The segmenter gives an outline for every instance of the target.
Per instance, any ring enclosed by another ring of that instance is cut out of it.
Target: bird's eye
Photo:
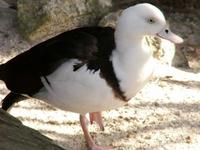
[[[147,22],[148,20],[148,23],[152,24],[155,23],[155,19],[153,18],[148,18]]]

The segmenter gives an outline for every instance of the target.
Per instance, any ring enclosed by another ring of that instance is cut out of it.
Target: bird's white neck
[[[152,53],[148,46],[145,44],[144,39],[143,37],[134,38],[130,37],[131,38],[124,37],[122,33],[120,36],[115,36],[116,44],[116,49],[113,53],[111,58],[112,60],[115,73],[120,82],[120,86],[124,93],[127,98],[132,98],[143,86],[149,78],[151,76],[153,67],[152,66],[151,59]]]

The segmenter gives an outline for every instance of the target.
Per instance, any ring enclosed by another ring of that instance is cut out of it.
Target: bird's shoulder
[[[31,68],[36,71],[41,75],[47,75],[52,72],[61,64],[65,61],[72,59],[77,59],[85,63],[101,58],[106,58],[110,56],[112,51],[115,47],[114,38],[114,29],[110,27],[84,27],[82,28],[78,28],[73,30],[67,31],[34,46],[27,51],[19,55],[7,62],[7,65],[13,69],[13,70],[18,69],[27,69]]]

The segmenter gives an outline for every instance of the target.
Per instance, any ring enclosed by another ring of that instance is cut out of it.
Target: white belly
[[[32,97],[45,101],[61,109],[65,110],[79,113],[83,114],[89,112],[94,112],[112,109],[116,108],[125,104],[125,102],[116,98],[113,93],[111,88],[107,85],[106,81],[99,76],[99,71],[94,73],[87,69],[86,65],[82,67],[76,71],[73,71],[73,66],[78,60],[72,60],[63,64],[53,73],[47,76],[47,78],[50,82],[51,86],[48,85],[44,78],[40,78],[45,86],[41,91]]]

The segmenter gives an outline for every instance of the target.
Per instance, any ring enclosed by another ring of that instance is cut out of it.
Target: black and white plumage
[[[7,87],[12,92],[3,100],[2,107],[6,110],[11,104],[25,98],[25,96],[33,97],[44,101],[64,110],[75,112],[79,113],[83,115],[89,112],[99,112],[105,110],[113,109],[124,105],[143,87],[150,77],[153,71],[152,53],[148,46],[144,44],[143,39],[145,35],[159,36],[176,43],[182,42],[182,39],[171,32],[168,27],[161,11],[157,8],[149,4],[139,4],[135,6],[127,8],[118,19],[116,30],[109,27],[90,27],[80,28],[68,31],[35,46],[29,50],[17,56],[6,63],[0,66],[0,79],[4,81]],[[91,139],[87,134],[84,118],[80,118],[88,145],[92,149],[97,149]]]
[[[1,73],[0,74],[0,78],[5,82],[7,87],[13,94],[26,95],[48,101],[55,100],[55,103],[59,103],[65,107],[69,106],[64,106],[62,100],[70,98],[60,97],[60,93],[56,93],[61,90],[64,94],[69,91],[68,96],[74,94],[74,96],[80,96],[77,92],[78,89],[76,81],[81,85],[92,80],[94,85],[88,85],[91,86],[97,85],[98,79],[103,81],[104,86],[107,85],[109,90],[112,90],[114,96],[126,101],[125,97],[120,89],[119,84],[113,69],[112,63],[109,59],[113,50],[115,49],[114,34],[114,29],[107,27],[86,27],[69,31],[55,37],[35,46],[29,50],[17,56],[6,63],[0,66]],[[83,105],[77,106],[76,110],[68,108],[67,110],[82,113],[92,112],[96,110],[87,111],[87,110],[81,112],[80,106],[84,107],[84,102],[88,106],[87,101],[83,101]],[[92,95],[91,88],[93,90],[95,89],[86,85],[85,89],[82,93],[81,97],[83,98],[85,93],[89,96]],[[61,77],[55,80],[52,78],[57,78],[58,73],[60,76],[63,71],[68,71]],[[93,100],[97,97],[95,92],[94,95],[89,99]],[[67,87],[63,87],[63,83],[68,85]],[[57,85],[59,85],[59,89],[55,89]],[[99,91],[102,86],[99,85]],[[77,98],[71,98],[72,101]],[[60,98],[62,103],[58,102]],[[66,75],[68,79],[64,79]],[[99,107],[98,103],[95,107]],[[57,75],[53,77],[54,73]],[[90,94],[86,92],[91,92]],[[78,87],[81,88],[85,87]]]

